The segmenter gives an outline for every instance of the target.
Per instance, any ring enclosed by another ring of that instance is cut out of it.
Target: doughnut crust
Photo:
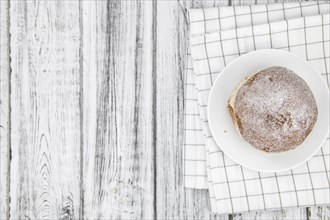
[[[292,71],[286,68],[278,66],[274,66],[260,71],[245,78],[237,87],[228,101],[228,109],[237,129],[242,137],[255,148],[268,152],[283,152],[295,148],[303,142],[314,127],[318,115],[318,111],[315,99],[312,92],[305,81]]]

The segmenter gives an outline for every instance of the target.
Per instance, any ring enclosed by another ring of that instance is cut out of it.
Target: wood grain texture
[[[307,212],[307,219],[313,220],[314,219],[330,220],[330,206],[325,207],[325,206],[321,207],[312,207],[308,208],[306,212]]]
[[[156,144],[157,148],[157,217],[160,219],[206,219],[210,218],[210,206],[207,190],[202,190],[184,189],[183,186],[182,154],[183,150],[183,131],[184,121],[183,114],[184,108],[183,104],[184,94],[184,81],[186,54],[188,43],[187,8],[196,7],[206,7],[215,4],[215,1],[204,2],[182,1],[161,1],[157,1],[156,12],[156,59],[156,64],[157,88],[156,92],[157,120],[157,139]],[[223,216],[218,219],[227,219],[227,216]]]
[[[153,140],[154,136],[153,125],[153,83],[152,55],[153,51],[152,36],[152,19],[153,5],[151,1],[99,1],[89,2],[82,2],[83,38],[84,128],[84,162],[83,166],[84,180],[84,218],[93,219],[97,218],[108,219],[146,219],[155,218],[154,199],[154,160],[153,156],[154,146]]]
[[[208,216],[209,204],[206,193],[200,190],[197,197],[192,194],[185,195],[183,187],[182,156],[183,136],[183,112],[184,108],[183,104],[184,88],[185,53],[187,50],[187,22],[184,16],[184,10],[186,2],[166,1],[157,1],[156,10],[156,55],[156,74],[157,78],[156,82],[157,130],[157,198],[157,217],[160,219],[200,219]]]
[[[9,8],[9,1],[0,1],[0,219],[4,219],[8,217],[9,193],[9,172],[10,150],[10,123],[9,119],[10,109],[9,103],[10,97],[10,69],[9,46],[9,18],[8,14]]]
[[[235,220],[243,220],[247,219],[264,220],[278,219],[285,220],[296,220],[307,219],[306,212],[306,208],[291,208],[293,209],[288,209],[272,211],[250,212],[252,213],[238,214],[234,215],[233,218]]]
[[[264,219],[330,219],[330,207],[302,208],[231,215],[217,215],[210,213],[208,190],[183,189],[182,157],[183,143],[183,112],[184,84],[183,80],[188,42],[187,9],[192,8],[279,2],[284,0],[211,0],[147,1],[143,0],[129,1],[112,0],[92,1],[40,1],[21,0],[17,1],[0,1],[0,102],[0,219],[12,218],[55,219]]]
[[[10,219],[28,218],[37,219],[79,219],[80,199],[80,153],[80,115],[79,100],[80,92],[79,75],[79,41],[80,33],[79,29],[78,2],[72,1],[10,1],[11,65],[12,71],[11,92],[11,116],[12,121],[11,138],[12,158],[10,170],[11,175],[10,184],[11,188],[10,193]]]

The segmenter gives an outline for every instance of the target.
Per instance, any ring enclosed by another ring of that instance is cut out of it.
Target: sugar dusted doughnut
[[[299,145],[304,141],[315,125],[318,115],[318,111],[315,99],[312,92],[305,81],[291,70],[279,66],[275,66],[260,71],[245,78],[237,87],[228,101],[228,109],[237,129],[242,137],[255,148],[268,152],[281,152],[296,148]]]

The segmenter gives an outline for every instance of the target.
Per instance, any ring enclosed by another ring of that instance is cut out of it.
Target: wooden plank
[[[9,41],[9,17],[8,13],[9,9],[9,1],[0,1],[0,104],[0,169],[0,219],[5,219],[9,217],[8,209],[9,199],[9,173],[10,151],[10,125],[9,121],[10,109],[9,103],[10,89],[10,76]]]
[[[187,1],[181,0],[181,5],[185,5],[184,9],[185,8],[205,8],[214,7],[229,6],[231,4],[231,0],[193,0]],[[186,2],[186,4],[183,3]]]
[[[236,214],[233,216],[233,220],[256,219],[254,220],[270,220],[275,219],[290,220],[307,219],[306,214],[306,208],[293,208],[291,209],[280,210],[270,211],[266,211],[254,212],[242,214]]]
[[[157,121],[157,190],[157,217],[160,219],[204,219],[209,217],[209,202],[207,190],[183,189],[182,150],[184,137],[183,132],[183,94],[184,85],[183,83],[185,63],[186,59],[185,52],[187,49],[187,43],[188,35],[184,9],[187,5],[185,1],[179,3],[174,1],[164,1],[158,0],[156,7],[157,12],[156,33],[157,37],[156,48],[156,57],[157,87],[156,95]]]
[[[315,219],[324,220],[329,220],[330,218],[330,207],[328,206],[317,206],[319,207],[299,208],[295,208],[282,210],[270,211],[250,212],[252,213],[238,214],[234,215],[233,218],[235,220],[254,219],[258,220],[258,219],[262,220],[273,219],[293,220],[304,219],[317,220]]]
[[[84,179],[84,219],[147,219],[156,218],[154,191],[154,147],[153,90],[153,78],[155,74],[152,69],[153,53],[152,27],[153,7],[152,1],[83,1],[81,9],[83,32],[83,89],[84,123],[83,127],[84,137],[84,160],[83,167]]]
[[[321,206],[317,207],[312,207],[308,208],[307,213],[307,218],[305,219],[311,219],[309,220],[315,219],[326,220],[330,220],[330,206]]]
[[[183,104],[184,92],[184,78],[187,46],[188,46],[187,18],[186,9],[193,7],[205,7],[214,5],[216,1],[199,1],[194,2],[182,1],[178,2],[174,1],[166,1],[158,0],[156,7],[157,13],[156,40],[156,60],[157,88],[156,92],[157,126],[157,198],[157,218],[162,219],[210,219],[210,203],[207,190],[203,190],[187,189],[183,188],[183,166],[182,157],[184,136],[183,132],[184,122],[183,114],[184,108]],[[227,219],[227,216],[219,216],[218,219]]]
[[[12,163],[11,161],[10,219],[28,218],[39,219],[79,219],[80,199],[80,111],[79,104],[80,90],[79,51],[79,6],[77,1],[22,1],[10,1],[11,63],[12,73],[11,90],[12,126],[11,131]]]

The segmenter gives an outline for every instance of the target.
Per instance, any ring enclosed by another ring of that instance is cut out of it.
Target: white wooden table
[[[108,1],[42,0],[0,0],[0,13],[0,96],[1,105],[0,122],[0,219],[38,218],[43,219],[205,219],[213,218],[222,219],[330,219],[330,208],[316,207],[228,216],[217,216],[210,213],[207,190],[183,189],[182,157],[183,137],[183,80],[187,42],[186,8],[262,3],[274,1],[157,0],[112,0]]]

